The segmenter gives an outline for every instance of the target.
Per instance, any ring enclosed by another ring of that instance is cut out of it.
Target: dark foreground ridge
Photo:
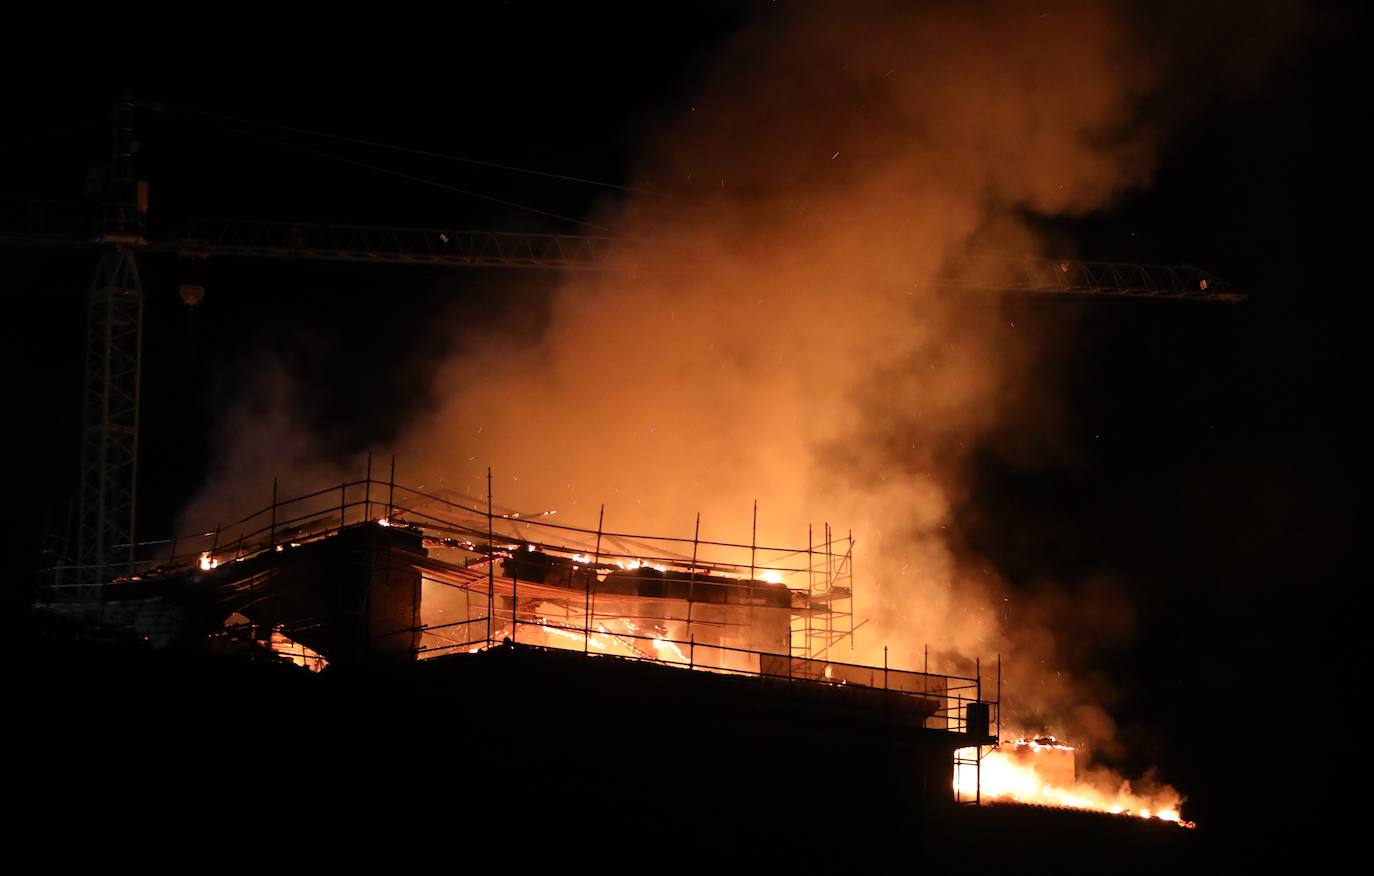
[[[321,869],[375,861],[400,869],[493,863],[614,868],[634,861],[714,865],[759,855],[778,862],[906,861],[915,870],[936,862],[965,860],[973,867],[1002,860],[1072,869],[1109,855],[1127,866],[1185,861],[1200,849],[1200,833],[1129,818],[1020,806],[953,806],[947,802],[948,733],[933,732],[865,692],[682,670],[649,664],[510,646],[412,664],[311,674],[295,666],[234,656],[152,651],[118,635],[46,621],[9,658],[14,815],[10,824],[11,848],[40,869],[93,863],[198,870],[236,862],[306,861]]]

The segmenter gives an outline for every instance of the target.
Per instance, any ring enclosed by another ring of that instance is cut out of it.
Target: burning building
[[[511,626],[502,628],[513,633],[517,625],[532,627],[523,640],[556,648],[579,619],[595,617],[586,645],[604,652],[613,646],[641,657],[696,665],[695,647],[702,647],[702,666],[742,670],[751,668],[745,653],[790,654],[794,595],[779,579],[771,581],[714,574],[708,569],[682,570],[640,560],[617,560],[600,570],[586,556],[562,557],[528,545],[514,549],[500,562],[502,591],[495,608],[499,616],[512,618]],[[676,643],[688,642],[688,654]],[[800,598],[797,609],[807,610]]]
[[[369,479],[278,503],[236,525],[232,537],[221,531],[177,538],[173,549],[92,593],[54,583],[46,609],[132,628],[169,648],[187,651],[236,651],[347,677],[349,673],[424,671],[424,678],[453,677],[457,693],[485,690],[483,697],[507,702],[516,688],[536,702],[562,698],[572,686],[583,691],[567,709],[600,726],[621,704],[587,717],[586,703],[604,702],[612,689],[674,717],[653,733],[692,749],[717,730],[687,731],[698,723],[770,727],[766,748],[799,763],[829,746],[871,745],[872,775],[895,785],[887,791],[919,809],[978,797],[960,792],[954,771],[977,770],[984,748],[996,742],[997,699],[984,696],[982,679],[861,665],[840,659],[852,640],[852,537],[836,538],[828,526],[804,548],[635,535],[559,525],[548,514],[528,518]],[[162,619],[157,630],[141,627],[152,616]]]
[[[175,650],[225,652],[346,674],[422,664],[466,691],[500,702],[547,701],[560,686],[582,690],[565,708],[582,724],[621,729],[610,717],[623,707],[605,700],[611,688],[673,716],[653,733],[700,745],[690,728],[701,717],[680,712],[679,693],[705,714],[729,713],[756,732],[758,720],[803,746],[789,755],[802,762],[813,754],[806,746],[873,745],[871,770],[896,773],[881,794],[937,809],[954,802],[1015,802],[1129,815],[1180,823],[1179,796],[1170,789],[1147,795],[1082,772],[1078,750],[1050,736],[1000,743],[1000,695],[985,697],[981,670],[964,677],[845,662],[853,641],[853,540],[826,527],[803,548],[632,534],[556,524],[552,513],[527,516],[369,478],[279,502],[225,529],[182,537],[100,588],[67,584],[57,569],[43,609],[130,631],[154,646]]]

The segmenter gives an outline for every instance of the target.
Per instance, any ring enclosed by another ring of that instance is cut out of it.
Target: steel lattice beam
[[[1242,301],[1244,297],[1223,280],[1203,270],[1189,266],[1167,266],[974,254],[951,259],[945,264],[939,280],[945,286],[1000,292],[1230,302]]]
[[[249,257],[468,267],[534,268],[560,270],[604,270],[612,255],[631,253],[637,242],[630,238],[431,229],[418,229],[223,220],[196,220],[174,234],[150,242],[146,250],[192,258]],[[1239,302],[1246,296],[1202,268],[977,254],[948,259],[936,280],[945,287],[993,292],[1224,302]],[[88,248],[94,241],[77,235],[0,233],[0,244],[53,248]]]
[[[143,291],[132,249],[108,246],[101,254],[87,302],[88,314],[78,551],[83,583],[97,583],[114,565],[132,559],[135,513],[143,304]],[[124,544],[123,554],[116,548]]]
[[[518,267],[569,270],[602,270],[616,254],[632,257],[637,240],[607,236],[528,234],[444,229],[396,228],[202,219],[189,223],[173,236],[154,242],[149,249],[196,258],[228,256],[487,267]],[[1198,268],[1005,256],[971,255],[950,259],[943,265],[936,281],[946,287],[1000,292],[1234,302],[1245,298],[1220,279]]]
[[[566,270],[598,270],[613,252],[626,246],[627,239],[578,235],[503,233],[499,232],[201,219],[185,225],[173,235],[153,243],[150,249],[195,258],[226,256],[420,264],[460,267],[521,267]]]
[[[145,245],[144,199],[133,173],[135,103],[128,97],[114,106],[111,155],[96,227],[100,256],[87,300],[87,340],[78,542],[79,579],[84,583],[97,584],[115,573],[119,565],[133,560],[135,537],[139,404],[143,318],[143,291],[134,252]]]

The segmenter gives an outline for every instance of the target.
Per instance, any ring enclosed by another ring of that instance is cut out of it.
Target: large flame
[[[1107,771],[1091,772],[1080,778],[1074,772],[1075,749],[1050,736],[1005,742],[982,757],[981,770],[966,767],[956,770],[955,788],[960,799],[971,799],[981,786],[981,798],[986,801],[1004,801],[1091,811],[1167,821],[1190,829],[1196,825],[1181,818],[1181,795],[1168,785],[1148,793],[1135,790],[1128,780]],[[965,749],[959,753],[971,760],[975,752]]]

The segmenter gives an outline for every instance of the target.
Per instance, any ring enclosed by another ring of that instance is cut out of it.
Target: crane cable
[[[246,129],[210,122],[206,122],[212,127],[282,147],[299,151],[413,182],[432,186],[439,189],[590,228],[609,233],[609,228],[582,220],[465,189],[435,180],[417,176],[383,166],[272,137]]]
[[[651,189],[614,183],[598,180],[455,155],[295,126],[246,118],[232,115],[185,107],[169,107],[173,111],[251,126],[271,128],[292,133],[329,139],[453,162],[462,163],[587,185],[642,194],[655,194]]]

